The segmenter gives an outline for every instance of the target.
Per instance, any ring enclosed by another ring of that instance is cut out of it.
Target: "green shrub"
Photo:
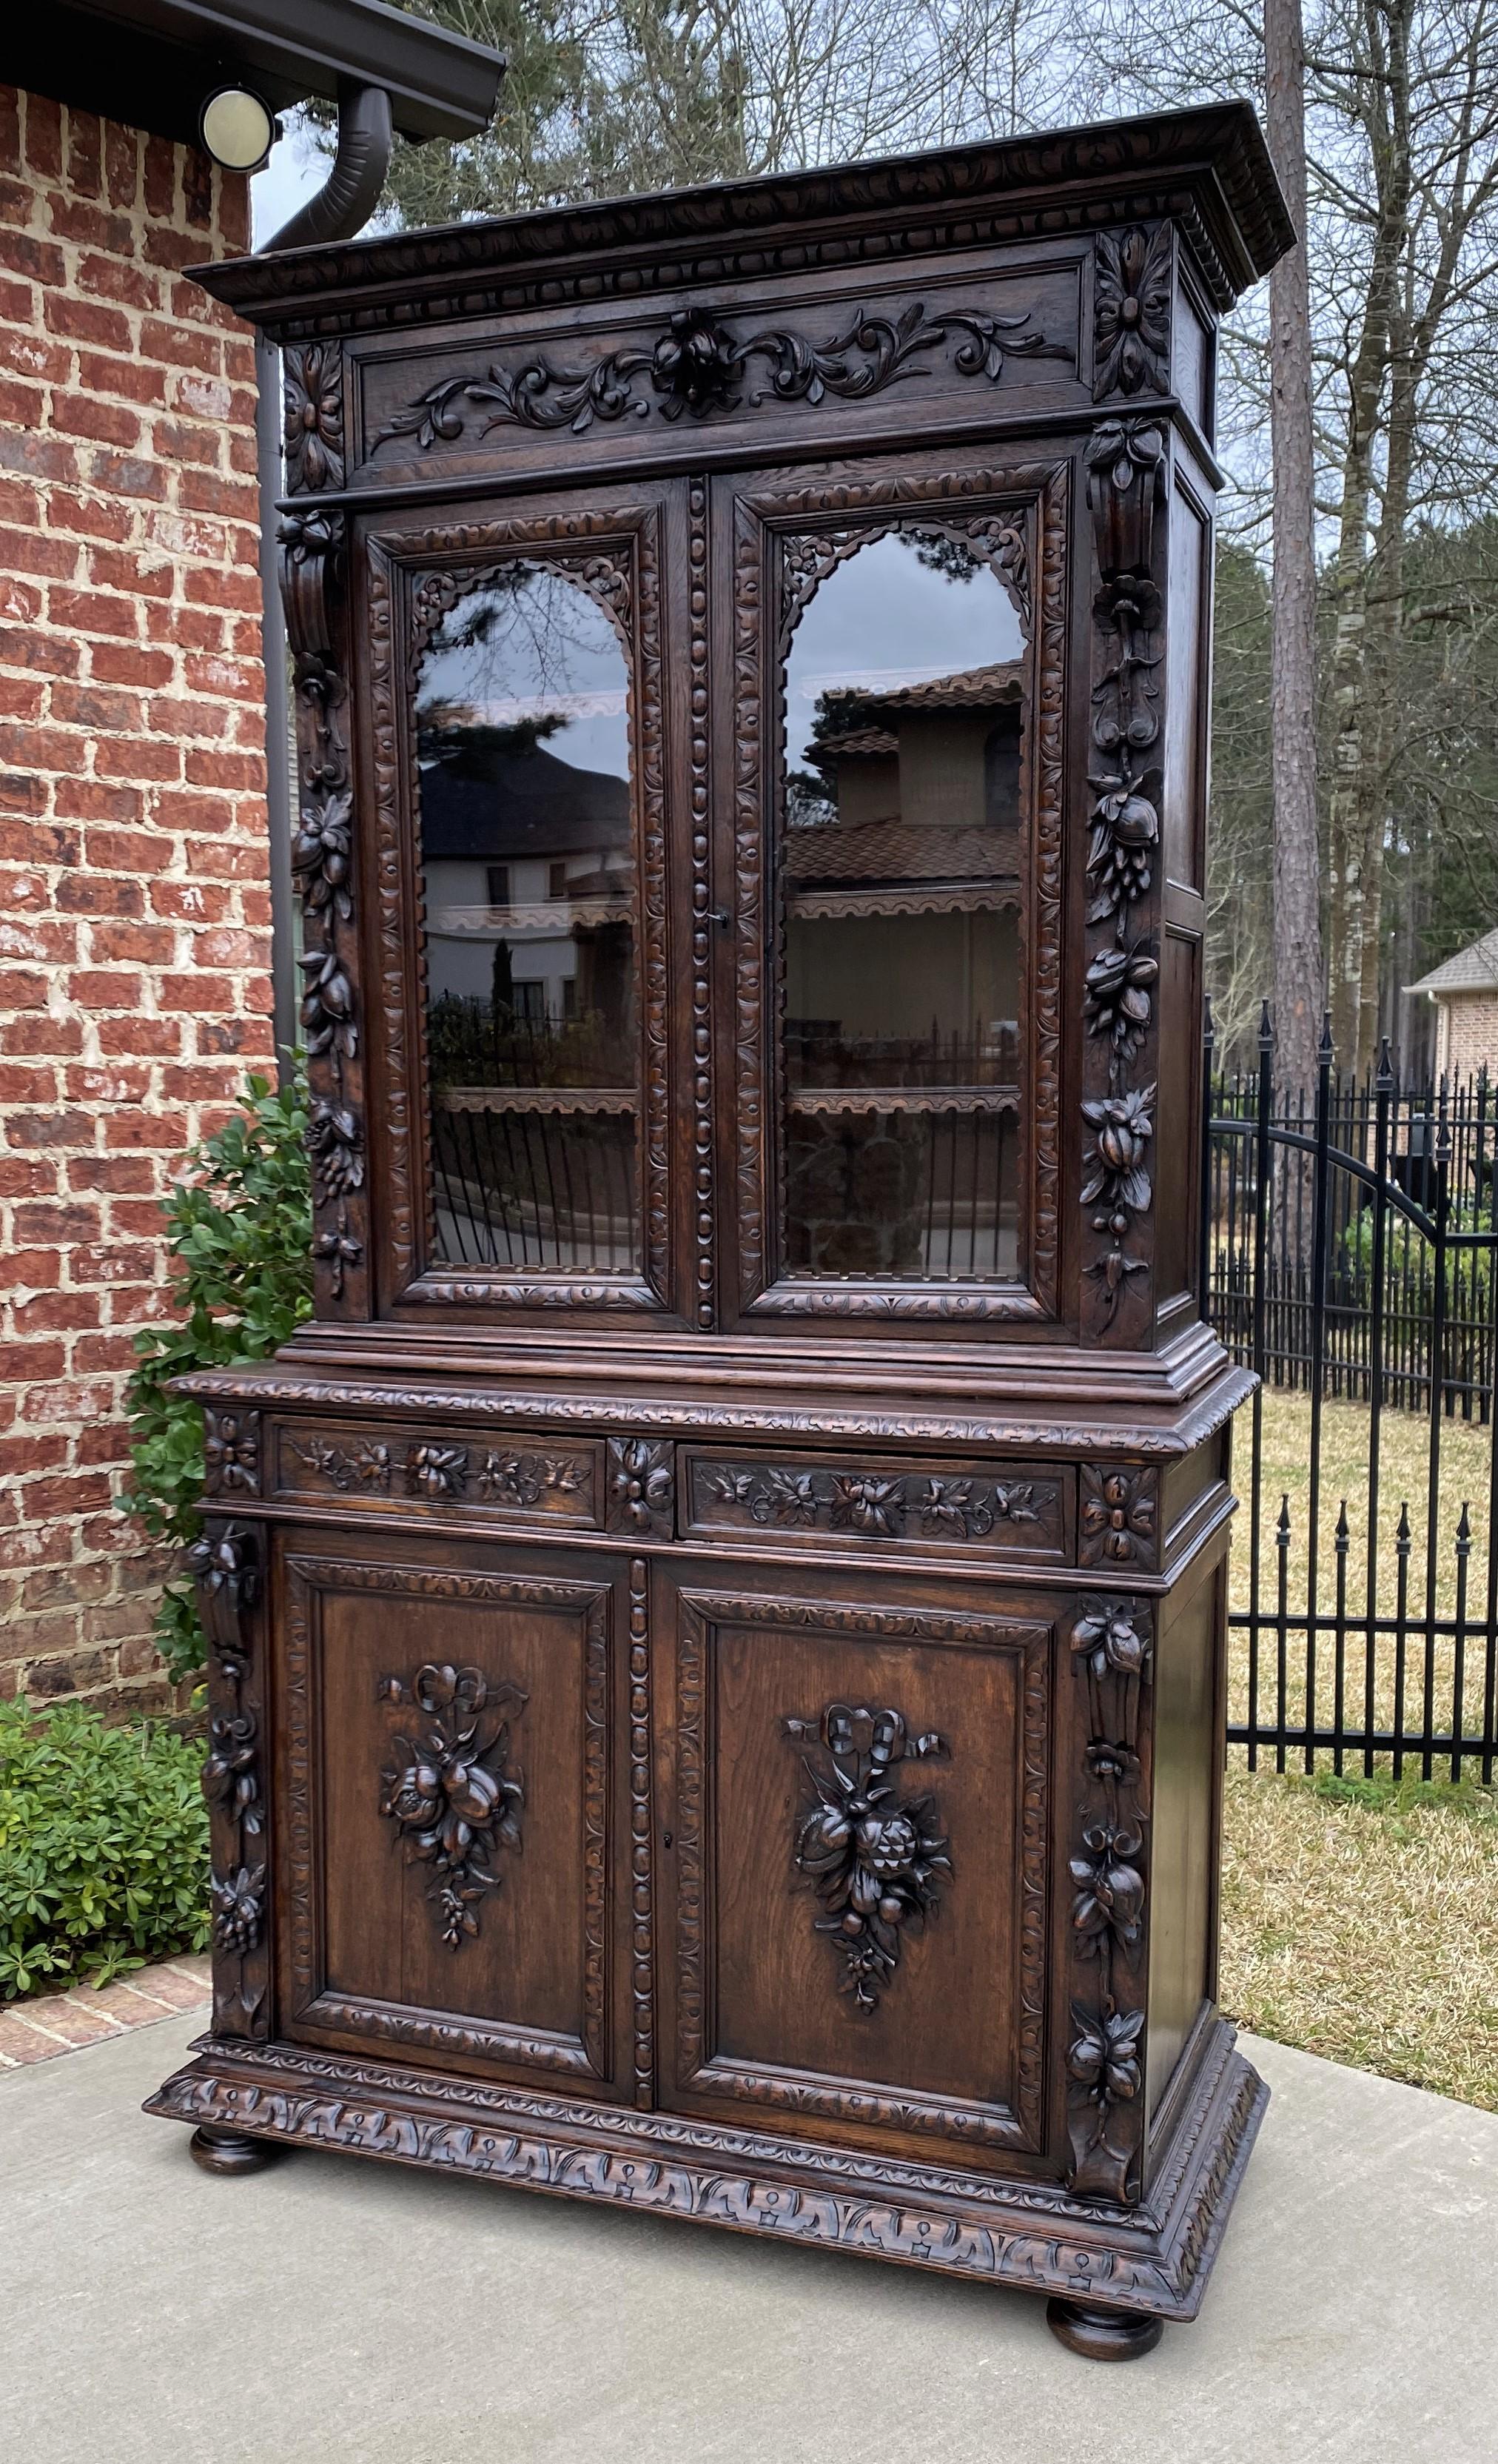
[[[261,1359],[276,1350],[311,1311],[312,1239],[304,1087],[300,1074],[276,1092],[264,1078],[251,1076],[239,1112],[184,1161],[187,1174],[165,1203],[168,1249],[182,1267],[174,1289],[182,1317],[135,1335],[138,1365],[129,1381],[124,1407],[132,1431],[131,1484],[118,1500],[122,1510],[142,1521],[151,1537],[187,1548],[201,1532],[205,1431],[201,1406],[168,1391],[169,1380],[189,1371]],[[154,1638],[174,1680],[201,1668],[207,1650],[189,1582],[172,1579],[165,1588]]]
[[[199,1783],[202,1746],[159,1726],[107,1727],[97,1712],[77,1704],[34,1711],[23,1701],[0,1704],[0,1999],[11,2000],[46,1982],[85,1978],[99,1984],[154,1957],[205,1947],[208,1941],[208,1816]]]

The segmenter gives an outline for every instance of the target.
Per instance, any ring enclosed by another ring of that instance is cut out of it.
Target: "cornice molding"
[[[1292,246],[1295,236],[1256,117],[1247,102],[1236,101],[968,146],[627,198],[204,266],[192,277],[238,314],[277,333],[350,331],[488,313],[524,300],[527,283],[544,270],[549,296],[633,297],[773,272],[778,244],[794,247],[800,266],[891,259],[1018,238],[1084,234],[1118,222],[1168,215],[1195,224],[1202,264],[1223,309]]]

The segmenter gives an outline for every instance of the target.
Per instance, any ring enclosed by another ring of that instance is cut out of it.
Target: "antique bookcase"
[[[287,494],[281,538],[301,763],[298,833],[317,1314],[273,1362],[188,1381],[206,1409],[214,1985],[212,2030],[149,2109],[195,2123],[194,2152],[224,2172],[309,2143],[670,2212],[1039,2290],[1077,2350],[1127,2356],[1195,2313],[1265,2097],[1213,2003],[1231,1413],[1247,1386],[1200,1315],[1201,1046],[1216,319],[1291,239],[1253,115],[1226,107],[213,266],[197,278],[284,349]]]

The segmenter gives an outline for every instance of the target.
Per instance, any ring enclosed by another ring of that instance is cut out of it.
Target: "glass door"
[[[739,1018],[754,1008],[749,979],[761,963],[760,1048],[739,1055],[740,1189],[756,1177],[749,1143],[762,1109],[758,1175],[762,1216],[741,1225],[739,1288],[748,1315],[836,1314],[848,1319],[1040,1317],[1053,1290],[1061,783],[1058,740],[1038,750],[1032,578],[1040,548],[1059,558],[1061,505],[1007,495],[996,474],[991,489],[877,483],[817,494],[739,495],[734,509],[738,583],[759,568],[740,635],[738,742],[757,726],[761,760],[753,778],[741,764],[737,823],[741,858],[759,833],[763,935],[739,930]],[[1060,620],[1042,649],[1060,678]],[[930,498],[892,513],[892,495]]]

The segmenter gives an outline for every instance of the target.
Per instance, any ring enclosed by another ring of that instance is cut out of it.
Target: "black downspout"
[[[272,922],[273,1026],[278,1071],[285,1073],[297,1040],[297,1006],[295,891],[292,867],[293,802],[286,642],[277,566],[277,502],[283,493],[282,424],[279,355],[276,346],[257,332],[255,345],[257,391],[256,429]],[[362,228],[378,202],[390,156],[392,133],[389,97],[382,88],[349,87],[340,95],[338,151],[327,182],[266,245],[273,249],[328,243],[351,237]]]

